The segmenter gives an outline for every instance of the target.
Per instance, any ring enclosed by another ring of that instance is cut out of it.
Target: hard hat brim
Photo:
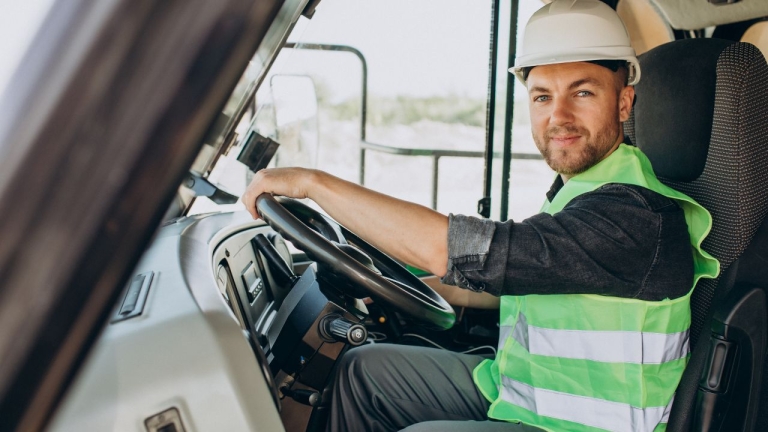
[[[628,62],[630,71],[628,85],[635,85],[639,82],[640,76],[640,66],[633,49],[625,47],[616,47],[610,48],[602,47],[597,49],[585,49],[565,54],[547,55],[546,53],[521,57],[517,59],[514,66],[508,70],[517,77],[524,86],[526,83],[522,72],[524,68],[556,64],[582,62],[601,60],[623,60]]]

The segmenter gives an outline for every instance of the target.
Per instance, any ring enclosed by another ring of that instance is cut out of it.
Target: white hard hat
[[[524,85],[523,68],[552,64],[599,60],[626,60],[629,70],[628,85],[636,85],[640,78],[640,67],[634,50],[631,46],[628,32],[616,12],[607,5],[597,0],[555,0],[534,13],[526,25],[523,37],[522,50],[517,55],[514,67],[510,69]]]

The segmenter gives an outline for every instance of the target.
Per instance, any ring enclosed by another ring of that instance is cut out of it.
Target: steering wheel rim
[[[272,228],[307,254],[309,258],[331,269],[335,275],[351,283],[361,292],[379,302],[383,303],[421,323],[441,329],[450,329],[455,321],[455,311],[440,295],[394,260],[337,223],[324,215],[296,200],[284,197],[276,197],[265,193],[256,198],[256,206],[260,215]],[[343,251],[335,243],[346,243],[344,232],[354,238],[354,244],[388,272],[392,279],[377,273]],[[322,235],[308,226],[314,226],[323,231]]]

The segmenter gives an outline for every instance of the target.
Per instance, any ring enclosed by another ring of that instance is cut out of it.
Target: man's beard
[[[535,143],[548,165],[557,173],[572,176],[583,172],[600,162],[613,147],[617,140],[619,129],[617,121],[597,133],[592,140],[588,130],[575,126],[551,127],[545,132],[543,140],[538,136],[534,134]],[[549,145],[553,136],[562,135],[573,135],[579,135],[585,139],[585,144],[580,147],[553,149]]]

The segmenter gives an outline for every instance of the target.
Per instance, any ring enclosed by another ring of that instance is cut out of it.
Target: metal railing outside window
[[[367,63],[362,53],[354,47],[344,45],[301,43],[286,43],[285,48],[305,50],[328,51],[347,52],[353,54],[360,60],[362,68],[362,81],[360,113],[360,144],[359,185],[365,185],[366,152],[370,151],[405,156],[426,156],[432,158],[431,209],[437,209],[439,164],[441,158],[451,157],[468,158],[483,158],[487,155],[485,151],[450,150],[444,149],[433,149],[391,146],[367,141],[366,136],[368,94],[367,83]],[[530,160],[543,160],[542,156],[537,153],[519,153],[511,152],[511,159]],[[502,153],[494,152],[494,158],[502,157]]]

